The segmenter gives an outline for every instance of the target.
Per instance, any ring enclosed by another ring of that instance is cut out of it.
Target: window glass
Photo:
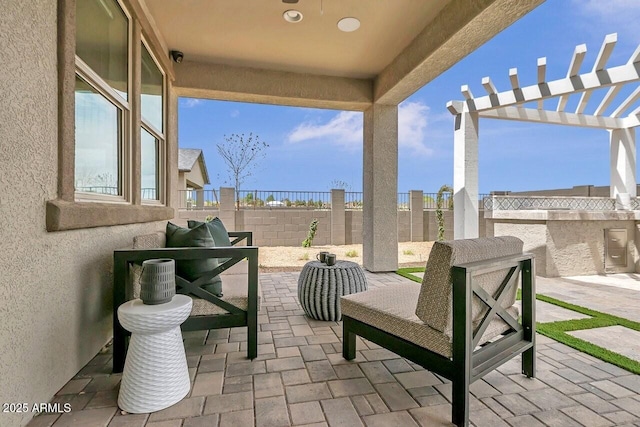
[[[142,118],[158,130],[163,133],[163,76],[143,43],[141,51],[142,51],[141,60],[142,64],[141,77],[141,112]]]
[[[75,187],[77,191],[116,195],[122,195],[122,187],[120,181],[120,157],[122,118],[122,112],[115,106],[83,80],[76,76],[75,93],[75,141]]]
[[[77,0],[76,5],[76,53],[89,67],[126,100],[128,88],[128,19],[118,4],[115,0]]]
[[[141,198],[147,200],[159,200],[158,182],[159,174],[158,170],[159,146],[158,140],[145,129],[142,127],[141,134]]]

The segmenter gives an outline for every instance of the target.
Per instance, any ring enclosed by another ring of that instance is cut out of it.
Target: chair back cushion
[[[429,326],[452,337],[452,289],[451,267],[458,264],[480,261],[522,253],[523,243],[520,239],[510,236],[470,239],[462,239],[434,243],[428,259],[416,309],[416,315]],[[493,296],[501,284],[509,269],[505,269],[476,276],[473,281]],[[487,310],[487,306],[474,296],[472,303],[472,322],[477,322]],[[514,286],[501,305],[505,308],[511,307],[515,302],[517,286]]]
[[[211,248],[215,247],[214,240],[209,231],[208,227],[204,223],[191,229],[180,227],[168,221],[166,230],[167,242],[167,247],[179,248],[196,247],[207,247]],[[183,260],[176,260],[176,266],[177,274],[191,282],[219,266],[219,260],[215,258],[207,258],[205,259]],[[222,293],[221,288],[221,279],[219,275],[207,281],[202,287],[217,295]]]
[[[216,247],[230,247],[231,244],[227,229],[219,218],[215,217],[212,221],[205,222],[214,240]],[[194,228],[204,223],[199,221],[193,220],[188,220],[188,228]]]

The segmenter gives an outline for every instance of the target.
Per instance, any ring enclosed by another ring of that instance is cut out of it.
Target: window
[[[142,42],[141,49],[141,119],[142,123],[141,136],[141,197],[144,203],[151,201],[161,201],[162,190],[159,178],[162,174],[160,168],[163,163],[165,149],[164,124],[164,101],[165,79],[163,74],[146,47]]]
[[[135,10],[127,10],[128,0],[58,0],[58,32],[61,36],[58,43],[59,97],[58,191],[56,199],[47,201],[46,227],[48,231],[56,231],[157,221],[171,219],[174,214],[168,189],[177,171],[177,160],[168,158],[175,156],[174,151],[167,149],[167,96],[171,82],[166,73],[172,70],[171,60],[158,54],[162,44],[144,15],[137,16]],[[75,34],[75,42],[66,36]],[[146,35],[145,28],[153,32]]]
[[[128,185],[126,163],[129,139],[126,130],[130,115],[129,102],[129,19],[115,0],[88,0],[76,2],[76,68],[75,113],[76,126],[75,141],[75,179],[76,199],[92,199],[104,201],[127,201]],[[95,197],[95,193],[108,197]]]
[[[96,193],[118,196],[122,195],[121,165],[122,139],[122,119],[123,111],[104,97],[80,77],[76,76],[75,93],[75,121],[76,125],[75,134],[76,141],[75,174],[75,187],[77,192]]]

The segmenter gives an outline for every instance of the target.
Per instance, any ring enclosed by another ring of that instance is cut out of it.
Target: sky
[[[486,94],[481,84],[482,77],[489,76],[499,91],[510,89],[508,70],[517,67],[521,86],[536,84],[537,58],[547,57],[547,80],[565,78],[575,46],[587,44],[587,53],[580,72],[590,71],[606,34],[618,33],[618,42],[606,66],[610,67],[625,64],[639,44],[640,0],[548,0],[399,104],[398,191],[421,190],[434,193],[444,184],[453,185],[453,117],[445,107],[449,100],[463,100],[459,87],[466,84],[477,97]],[[179,147],[203,149],[212,187],[228,186],[230,175],[215,146],[231,134],[253,133],[269,145],[265,157],[242,186],[243,190],[329,191],[334,181],[343,181],[350,191],[362,191],[362,113],[180,98],[179,103]],[[479,191],[485,193],[496,190],[520,191],[571,187],[577,185],[609,185],[609,132],[603,130],[486,119],[481,119],[479,127]],[[594,92],[586,112],[593,112],[603,94]],[[570,97],[567,111],[574,111],[579,95]],[[616,99],[623,100],[635,87],[622,90]]]

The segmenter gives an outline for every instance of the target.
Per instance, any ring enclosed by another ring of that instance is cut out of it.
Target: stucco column
[[[345,189],[331,189],[331,245],[344,245],[346,240],[345,237]]]
[[[397,198],[398,156],[398,110],[397,106],[374,104],[364,112],[363,189],[363,264],[366,269],[373,272],[395,271],[398,266]]]
[[[411,190],[409,195],[410,203],[410,240],[419,242],[424,240],[424,204],[423,191],[419,190]]]
[[[219,217],[224,224],[226,229],[230,231],[236,231],[235,211],[236,207],[235,200],[235,189],[228,187],[220,187],[219,212]]]
[[[204,206],[204,190],[202,189],[197,189],[196,191],[195,189],[196,201],[196,207],[198,210],[202,210]]]
[[[479,237],[478,206],[478,129],[478,114],[465,112],[456,115],[454,131],[454,177],[453,181],[454,199],[454,239],[475,238]]]
[[[632,198],[637,196],[636,183],[636,154],[635,129],[631,128],[627,129],[616,129],[610,131],[610,197],[615,198],[622,194],[627,194]]]

